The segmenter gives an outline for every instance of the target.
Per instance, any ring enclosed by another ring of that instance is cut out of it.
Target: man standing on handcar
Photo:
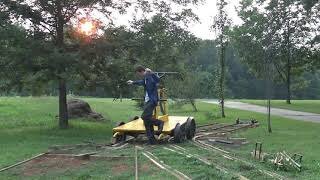
[[[143,78],[142,80],[133,81],[128,79],[127,83],[131,85],[131,84],[135,85],[144,86],[145,92],[143,112],[141,116],[142,120],[143,119],[146,131],[146,134],[148,138],[148,143],[152,145],[156,143],[156,140],[154,136],[154,130],[153,126],[158,126],[158,133],[161,133],[163,129],[164,122],[160,120],[156,119],[153,118],[153,112],[157,105],[159,100],[157,88],[158,83],[160,82],[160,78],[148,68],[146,68],[142,66],[136,66],[135,71],[139,76]]]

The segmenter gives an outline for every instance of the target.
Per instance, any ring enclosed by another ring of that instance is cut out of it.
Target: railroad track
[[[213,136],[222,135],[243,129],[256,127],[260,124],[256,123],[249,123],[237,124],[239,123],[231,124],[219,124],[213,123],[215,124],[209,124],[200,126],[197,128],[197,132],[193,139],[194,141],[201,140],[208,138]]]
[[[193,179],[191,178],[179,171],[166,164],[162,161],[156,156],[150,152],[146,150],[145,149],[142,153],[145,157],[149,159],[150,161],[161,169],[167,171],[167,172],[175,177],[180,180],[189,180]]]
[[[240,174],[236,173],[217,163],[213,162],[210,160],[197,154],[192,153],[186,149],[178,145],[171,145],[168,147],[163,147],[163,149],[173,152],[180,155],[184,156],[188,158],[193,158],[198,160],[204,164],[210,166],[212,166],[219,171],[226,174],[231,174],[236,177],[237,177],[241,180],[249,180],[248,178],[243,176]]]
[[[273,172],[256,168],[254,164],[237,157],[233,155],[229,152],[221,149],[212,145],[202,142],[193,141],[192,143],[196,146],[202,149],[210,151],[213,151],[219,154],[220,154],[221,157],[227,159],[231,161],[236,161],[251,167],[255,168],[261,173],[267,176],[271,177],[275,179],[282,180],[287,180],[288,178]]]
[[[213,151],[217,153],[222,157],[231,161],[237,161],[252,167],[256,168],[255,165],[249,162],[239,158],[233,155],[231,155],[231,153],[227,151],[217,147],[211,144],[205,143],[207,142],[205,141],[214,136],[222,135],[233,132],[243,129],[256,127],[260,124],[256,123],[238,124],[237,123],[233,124],[217,124],[213,123],[215,124],[209,124],[200,126],[197,128],[197,132],[196,134],[192,140],[192,144],[202,149],[208,150],[209,151]],[[289,179],[276,173],[270,171],[264,170],[257,168],[258,171],[263,174],[272,178],[282,180]]]
[[[230,132],[235,131],[240,129],[245,128],[255,127],[259,125],[259,123],[251,123],[247,122],[249,123],[244,123],[240,124],[236,123],[232,124],[223,124],[217,123],[202,125],[197,127],[197,133],[204,133],[209,131],[212,132],[212,131],[219,132]]]

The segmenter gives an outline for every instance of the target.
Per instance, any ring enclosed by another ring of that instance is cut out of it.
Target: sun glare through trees
[[[89,19],[84,18],[79,21],[78,27],[78,31],[83,34],[89,36],[93,35],[97,33],[98,25],[99,24],[94,21]]]

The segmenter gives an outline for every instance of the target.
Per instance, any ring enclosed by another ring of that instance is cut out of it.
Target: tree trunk
[[[59,126],[61,129],[65,129],[68,128],[68,118],[67,101],[67,93],[66,84],[65,80],[61,79],[59,81]]]
[[[67,99],[67,95],[66,82],[63,76],[62,78],[60,73],[59,82],[59,127],[62,129],[68,128],[68,118]],[[56,44],[60,51],[64,50],[63,49],[64,43],[64,18],[62,14],[62,9],[61,0],[57,0],[56,2],[57,12],[57,22],[56,29],[57,35],[56,40]],[[64,73],[65,69],[58,69],[58,72],[63,73]]]
[[[286,81],[287,89],[287,95],[286,102],[287,104],[291,104],[291,55],[289,47],[288,49],[289,49],[287,61],[287,83]]]
[[[287,46],[287,83],[286,81],[287,89],[287,95],[286,102],[287,104],[291,104],[291,58],[292,58],[291,54],[291,50],[290,35],[291,37],[290,30],[290,23],[288,20],[287,25],[287,34],[286,38],[287,44],[286,42]]]
[[[220,90],[220,95],[221,111],[221,115],[224,119],[225,115],[224,104],[224,84],[225,68],[225,47],[223,43],[222,36],[220,39],[221,46],[220,49],[221,47],[220,54],[220,81],[219,79],[220,83],[219,82]]]
[[[272,73],[271,62],[270,60],[266,60],[265,69],[266,90],[267,90],[266,94],[267,98],[267,109],[268,115],[267,113],[268,131],[270,133],[272,133],[271,124],[271,79]],[[270,58],[271,58],[269,54],[267,57]]]
[[[287,104],[291,104],[291,74],[290,76],[291,72],[290,74],[291,69],[292,68],[288,66],[287,72],[288,70],[287,75],[287,83],[286,81],[287,87],[287,97],[286,102]]]

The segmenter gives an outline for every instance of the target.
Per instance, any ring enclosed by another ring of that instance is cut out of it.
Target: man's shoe
[[[148,141],[147,145],[155,145],[156,144],[156,140],[151,140],[153,141]]]

